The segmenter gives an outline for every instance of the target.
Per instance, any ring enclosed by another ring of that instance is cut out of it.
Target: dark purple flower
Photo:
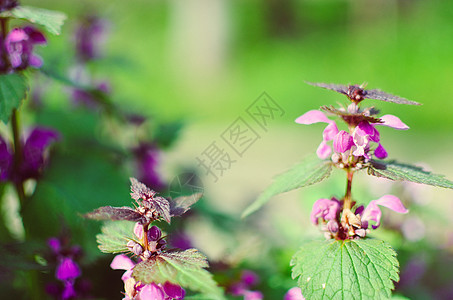
[[[95,90],[77,89],[72,89],[72,99],[76,105],[83,105],[89,108],[94,108],[98,106],[98,104],[102,102],[101,97],[104,95],[108,95],[111,91],[110,85],[107,81],[103,81],[95,85]]]
[[[319,217],[325,221],[331,220],[335,220],[340,210],[340,203],[337,199],[333,198],[331,200],[329,199],[321,198],[314,203],[311,214],[311,220],[313,224],[317,225],[319,221],[318,222]]]
[[[48,239],[47,243],[48,245],[56,255],[57,254],[60,252],[61,248],[61,243],[59,239],[54,237]]]
[[[165,293],[169,299],[177,299],[175,300],[183,299],[185,295],[185,290],[180,286],[169,282],[165,282],[163,286],[163,289]]]
[[[30,178],[34,178],[39,175],[41,170],[45,163],[45,152],[49,145],[53,142],[59,140],[59,134],[54,130],[41,127],[37,127],[32,130],[23,147],[23,161],[20,170],[21,179],[24,180]]]
[[[39,31],[32,27],[27,26],[23,28],[15,28],[9,32],[5,39],[5,46],[6,50],[9,55],[11,65],[14,69],[21,70],[26,68],[30,66],[38,68],[42,66],[42,62],[41,58],[33,53],[33,49],[35,44],[46,44],[46,40],[43,34]]]
[[[10,10],[14,8],[18,5],[18,1],[16,0],[0,0],[0,12],[7,10]]]
[[[64,288],[61,296],[63,300],[64,300],[68,299],[73,298],[77,295],[75,290],[74,287],[74,283],[71,281],[65,281],[64,284]]]
[[[141,182],[142,182],[151,188],[158,191],[163,189],[165,186],[158,174],[157,169],[159,161],[159,150],[155,145],[146,143],[141,143],[138,147],[133,150],[137,166],[138,176]]]
[[[75,33],[75,40],[76,54],[78,58],[82,61],[88,61],[100,57],[100,46],[105,40],[107,25],[106,21],[99,18],[95,16],[88,16],[83,19],[80,23]]]
[[[79,267],[78,266],[71,258],[67,257],[64,257],[60,262],[57,268],[56,273],[56,278],[61,281],[73,280],[74,279],[80,276],[81,272]]]

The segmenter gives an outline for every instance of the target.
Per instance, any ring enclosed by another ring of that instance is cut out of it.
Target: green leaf
[[[273,183],[250,205],[246,208],[242,215],[242,218],[246,217],[254,212],[264,205],[272,197],[278,194],[317,183],[329,177],[332,169],[331,162],[317,159],[308,158],[288,171],[276,177]]]
[[[115,253],[128,252],[129,250],[126,245],[128,241],[136,239],[133,234],[135,223],[128,221],[110,221],[105,223],[101,229],[102,233],[96,236],[99,248],[102,252],[107,253]]]
[[[47,31],[52,34],[59,35],[61,31],[62,26],[67,17],[64,13],[58,11],[54,11],[40,8],[25,6],[19,6],[10,11],[3,12],[1,15],[4,17],[13,17],[26,20],[32,23],[37,24],[44,26]]]
[[[331,241],[312,241],[303,246],[293,257],[291,262],[293,279],[298,278],[298,285],[302,290],[303,296],[307,299],[389,299],[394,285],[392,281],[399,281],[398,270],[399,264],[396,258],[396,253],[386,242],[372,239],[360,239],[362,240]]]
[[[0,75],[0,119],[5,123],[7,123],[12,113],[12,109],[17,109],[20,105],[22,100],[25,99],[28,88],[26,77],[22,75],[17,73],[8,74]]]
[[[453,188],[453,182],[447,179],[445,179],[443,175],[434,174],[430,172],[424,170],[420,167],[396,162],[397,161],[391,160],[393,161],[372,161],[368,169],[368,174],[393,180],[398,181],[407,181],[441,187],[448,188]]]
[[[210,299],[225,299],[222,290],[213,279],[211,274],[205,269],[208,265],[206,257],[196,249],[190,249],[183,251],[176,251],[166,252],[151,258],[136,265],[133,270],[132,276],[138,281],[145,283],[164,283],[168,281],[174,284],[177,284],[183,287],[210,297]]]

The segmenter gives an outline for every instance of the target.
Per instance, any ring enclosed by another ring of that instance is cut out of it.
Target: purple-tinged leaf
[[[181,215],[188,211],[193,204],[194,204],[201,198],[203,194],[201,193],[196,193],[194,194],[185,196],[181,196],[174,199],[170,200],[170,214],[172,217]]]
[[[131,198],[137,201],[142,200],[146,200],[152,198],[153,198],[156,193],[156,192],[147,187],[146,185],[140,182],[136,179],[134,178],[130,178],[131,184]]]
[[[416,105],[420,105],[420,103],[413,101],[394,95],[387,93],[377,89],[367,90],[362,87],[364,86],[352,85],[331,84],[321,83],[316,83],[306,82],[306,83],[314,86],[321,87],[327,89],[332,90],[345,95],[354,103],[358,103],[365,99],[373,99],[400,104]]]
[[[370,123],[377,123],[375,124],[384,123],[379,118],[373,117],[368,115],[363,112],[355,113],[351,113],[337,109],[332,106],[322,106],[321,109],[329,113],[336,115],[340,117],[347,123],[352,125],[356,125],[363,121],[367,121]],[[376,111],[372,111],[373,113]]]
[[[144,217],[139,213],[133,209],[129,207],[120,207],[104,206],[106,207],[101,207],[91,212],[84,215],[84,217],[91,219],[100,220],[124,220],[138,222],[143,221]]]

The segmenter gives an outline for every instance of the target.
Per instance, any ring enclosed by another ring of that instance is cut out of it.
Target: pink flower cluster
[[[342,130],[340,131],[334,121],[329,119],[324,113],[318,110],[311,110],[296,119],[296,123],[308,125],[321,122],[322,123],[328,123],[323,132],[323,139],[316,152],[319,158],[325,159],[332,155],[332,147],[326,142],[333,141],[333,151],[332,160],[336,163],[339,161],[346,161],[351,154],[355,157],[362,157],[367,160],[371,159],[371,151],[376,158],[383,159],[387,157],[387,152],[380,142],[380,134],[376,127],[379,125],[391,127],[395,129],[405,130],[410,128],[397,117],[392,115],[385,115],[379,118],[381,122],[371,123],[366,120],[360,121],[357,125],[353,124],[349,124],[349,132]],[[377,144],[373,152],[371,146],[372,142]],[[356,104],[350,104],[354,106]]]
[[[126,270],[122,277],[125,287],[125,296],[122,300],[172,300],[183,299],[185,295],[185,291],[178,285],[173,284],[169,282],[165,282],[164,284],[157,284],[153,283],[149,284],[144,284],[140,282],[136,282],[132,275],[132,271],[135,265],[135,264],[127,255],[122,254],[115,257],[110,265],[112,269],[119,269]]]
[[[318,200],[314,203],[311,215],[311,220],[313,224],[317,225],[321,223],[322,228],[327,238],[343,239],[356,238],[364,238],[369,231],[370,224],[373,229],[379,228],[382,215],[379,205],[388,208],[396,212],[404,214],[408,212],[398,197],[391,195],[385,195],[378,199],[371,201],[366,208],[362,206],[355,207],[354,214],[349,210],[343,210],[343,201],[340,201],[335,198],[327,199],[323,198]],[[343,212],[341,216],[339,212]],[[372,221],[376,224],[371,224]]]

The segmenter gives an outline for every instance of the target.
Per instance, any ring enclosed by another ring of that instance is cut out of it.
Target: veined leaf
[[[195,194],[183,196],[178,197],[169,201],[170,203],[170,213],[172,217],[181,215],[188,211],[192,205],[196,203],[203,195],[202,193],[195,193]]]
[[[126,245],[129,240],[135,239],[134,233],[134,229],[135,223],[128,221],[110,221],[105,223],[102,227],[102,233],[96,236],[99,248],[102,252],[107,253],[118,253],[130,251],[129,250]]]
[[[142,215],[133,209],[129,207],[119,207],[105,206],[97,209],[84,215],[84,217],[91,219],[100,220],[124,220],[137,222],[142,221],[145,219]]]
[[[292,275],[294,279],[298,278],[298,285],[301,289],[303,296],[307,299],[391,299],[391,291],[394,287],[393,281],[399,281],[398,270],[399,266],[395,252],[386,242],[372,239],[360,239],[362,240],[330,241],[312,241],[303,246],[293,257],[291,264],[293,266]]]
[[[12,109],[17,109],[20,105],[23,99],[25,99],[28,88],[26,77],[22,75],[17,73],[12,73],[10,74],[6,74],[0,75],[0,119],[5,123],[7,123],[12,113]]]
[[[4,12],[3,15],[7,13],[9,17],[13,17],[26,20],[32,23],[38,24],[44,26],[47,31],[52,34],[59,35],[61,31],[62,26],[67,17],[64,13],[57,11],[48,10],[40,8],[25,6],[19,6],[8,12]]]
[[[203,268],[209,267],[205,256],[195,249],[189,249],[184,251],[172,251],[162,253],[145,261],[141,262],[134,267],[132,275],[135,280],[145,283],[164,283],[168,281],[174,284],[177,284],[192,291],[199,292],[203,295],[209,296],[208,299],[225,299],[222,290],[213,279],[211,274]]]
[[[417,166],[399,163],[393,160],[391,161],[372,161],[370,166],[368,168],[368,174],[393,180],[400,181],[407,181],[441,187],[448,188],[453,188],[453,182],[447,179],[442,175],[434,174],[430,172],[424,170],[420,167]]]
[[[243,218],[253,213],[261,207],[275,195],[310,185],[314,184],[323,180],[330,176],[332,168],[331,162],[317,159],[309,158],[294,167],[286,172],[276,177],[273,183],[249,206],[245,210],[242,215]]]

